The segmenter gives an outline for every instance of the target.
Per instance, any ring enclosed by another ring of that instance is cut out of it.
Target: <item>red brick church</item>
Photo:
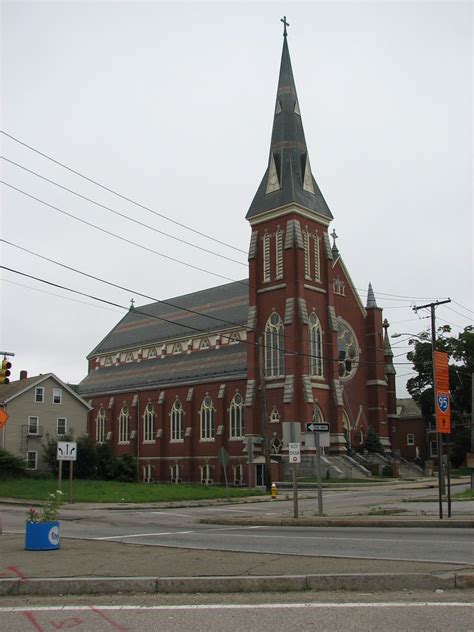
[[[89,432],[97,442],[111,441],[115,455],[129,453],[138,457],[143,480],[178,482],[224,482],[222,454],[230,456],[226,472],[231,485],[254,485],[263,483],[265,464],[262,435],[270,447],[273,477],[281,478],[287,461],[288,422],[297,422],[304,466],[311,467],[315,451],[313,437],[303,431],[305,422],[316,420],[330,423],[328,454],[345,454],[362,446],[370,424],[378,432],[385,450],[390,451],[389,419],[396,415],[395,375],[385,322],[370,285],[366,305],[361,302],[336,243],[336,233],[328,234],[332,215],[312,173],[285,30],[268,165],[246,216],[251,228],[248,279],[131,309],[88,356],[89,372],[79,386],[79,394],[90,401]]]

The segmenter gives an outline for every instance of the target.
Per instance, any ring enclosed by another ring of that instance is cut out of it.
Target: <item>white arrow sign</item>
[[[77,442],[57,442],[57,460],[62,461],[77,461]]]

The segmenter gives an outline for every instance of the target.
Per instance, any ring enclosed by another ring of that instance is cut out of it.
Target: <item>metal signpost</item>
[[[301,461],[300,442],[291,442],[288,444],[289,456],[289,463],[291,464],[292,468],[293,493],[294,511],[294,517],[298,519],[298,504],[296,467]]]
[[[436,421],[438,437],[440,437],[440,447],[443,444],[442,435],[447,434],[447,455],[446,462],[447,484],[448,508],[448,517],[451,517],[450,471],[450,447],[449,443],[450,425],[450,400],[449,379],[448,354],[444,352],[434,351],[433,355],[434,363],[435,393],[435,403]],[[439,450],[438,461],[442,463],[443,457],[443,449]],[[440,499],[441,497],[441,486],[440,487]],[[442,510],[440,516],[442,518]]]
[[[62,468],[62,461],[70,461],[69,474],[69,502],[73,502],[72,497],[73,464],[73,462],[77,460],[77,442],[57,442],[57,460],[59,461],[58,478],[58,489],[61,490]]]
[[[321,422],[309,422],[305,424],[305,431],[314,433],[315,440],[316,456],[317,479],[318,483],[318,515],[323,516],[322,482],[321,477],[321,470],[320,439],[321,433],[329,433],[329,423]]]

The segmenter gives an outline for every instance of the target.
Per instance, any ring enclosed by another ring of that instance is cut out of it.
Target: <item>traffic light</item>
[[[2,362],[1,370],[0,375],[0,384],[7,384],[10,382],[9,377],[11,374],[10,368],[11,370],[12,364],[8,360],[4,359]]]

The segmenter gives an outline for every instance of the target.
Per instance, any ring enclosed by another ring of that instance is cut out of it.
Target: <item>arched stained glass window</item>
[[[183,426],[183,408],[180,400],[176,399],[172,407],[170,414],[170,430],[171,428],[170,437],[171,441],[182,441],[184,437]]]
[[[310,375],[318,377],[323,377],[323,354],[322,331],[319,319],[313,311],[309,317],[308,327],[309,343],[309,350],[310,358],[309,362],[310,366]]]
[[[357,368],[358,360],[358,343],[354,332],[348,324],[340,318],[338,318],[338,332],[337,336],[338,344],[338,372],[340,378],[349,378],[354,374]]]
[[[244,428],[244,401],[242,396],[240,393],[236,393],[230,405],[229,414],[230,438],[239,438],[243,437],[245,433]]]
[[[215,409],[211,397],[207,395],[204,399],[201,406],[200,413],[200,436],[201,440],[211,440],[215,438]]]
[[[106,414],[104,409],[101,405],[96,418],[96,443],[102,443],[105,441],[106,431]]]
[[[280,316],[274,311],[268,319],[265,329],[265,373],[267,377],[279,377],[284,375],[284,326]]]
[[[154,441],[154,423],[155,413],[152,402],[148,402],[146,406],[145,411],[143,415],[143,438],[144,442],[149,442]]]
[[[119,443],[128,443],[130,436],[130,415],[128,409],[128,407],[124,404],[121,409],[119,416]]]

